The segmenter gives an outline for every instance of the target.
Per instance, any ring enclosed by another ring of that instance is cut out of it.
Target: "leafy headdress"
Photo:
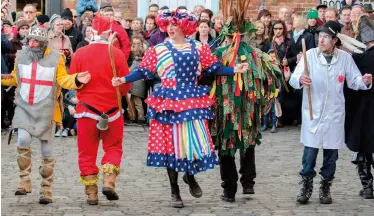
[[[220,40],[224,40],[226,36],[232,36],[240,42],[241,37],[246,35],[250,36],[253,33],[257,31],[253,23],[246,19],[247,11],[249,6],[250,0],[237,0],[234,6],[234,0],[219,0],[223,10],[224,19],[228,21],[226,23],[223,27],[220,32]]]
[[[250,0],[237,0],[234,6],[234,0],[220,0],[220,3],[223,9],[224,20],[228,20],[227,21],[221,30],[218,39],[221,42],[223,42],[227,36],[233,37],[232,38],[233,43],[231,43],[229,50],[233,50],[235,54],[238,51],[242,37],[249,36],[253,33],[257,31],[253,23],[246,19],[247,10],[249,6]],[[235,66],[236,55],[232,55],[229,61],[229,66]]]

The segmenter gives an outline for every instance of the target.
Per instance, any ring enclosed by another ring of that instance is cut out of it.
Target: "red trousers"
[[[78,151],[78,161],[80,172],[80,176],[93,175],[98,174],[99,170],[96,164],[98,150],[100,139],[102,139],[102,146],[104,151],[104,155],[101,162],[102,165],[107,163],[115,165],[120,166],[122,155],[123,154],[122,147],[123,134],[124,124],[122,116],[114,121],[108,123],[108,129],[104,131],[99,130],[96,126],[99,121],[89,118],[85,117],[77,119],[78,137],[77,135]]]

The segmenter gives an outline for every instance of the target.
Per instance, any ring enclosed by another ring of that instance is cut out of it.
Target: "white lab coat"
[[[332,149],[339,149],[345,146],[344,130],[345,112],[345,100],[343,91],[344,83],[340,79],[344,77],[349,88],[356,90],[366,90],[371,88],[371,84],[369,87],[364,84],[361,74],[351,56],[346,52],[335,48],[333,59],[329,65],[319,48],[315,48],[307,51],[307,59],[309,71],[309,75],[312,81],[311,86],[312,109],[313,115],[313,120],[310,120],[309,107],[307,89],[303,88],[302,115],[302,124],[300,141],[306,146],[315,148]],[[299,81],[301,76],[305,74],[304,64],[304,60],[302,57],[289,81],[290,85],[296,89],[300,89],[303,87]]]

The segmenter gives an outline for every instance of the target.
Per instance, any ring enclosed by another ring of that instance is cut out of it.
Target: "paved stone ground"
[[[318,201],[318,178],[315,179],[314,192],[311,201],[308,205],[299,205],[295,203],[295,197],[299,189],[299,179],[298,172],[301,166],[301,155],[303,148],[299,143],[299,129],[293,127],[282,129],[276,134],[265,133],[262,145],[257,148],[257,176],[255,188],[256,195],[247,196],[237,193],[236,202],[231,204],[223,202],[218,198],[221,194],[219,168],[198,175],[197,178],[204,192],[203,198],[197,199],[193,198],[189,193],[187,184],[186,186],[180,178],[181,194],[186,207],[182,209],[169,208],[170,192],[166,171],[145,166],[147,139],[147,131],[139,127],[126,127],[124,139],[124,155],[122,165],[122,172],[119,176],[117,184],[117,191],[120,197],[119,201],[112,202],[105,200],[104,195],[99,196],[100,202],[98,206],[90,206],[86,204],[83,186],[78,181],[79,173],[77,163],[76,139],[72,138],[57,138],[55,142],[55,153],[57,161],[55,176],[54,193],[55,203],[45,206],[37,204],[41,180],[38,173],[38,168],[40,161],[39,143],[34,139],[33,144],[33,169],[32,174],[33,192],[25,197],[14,196],[14,191],[17,186],[16,135],[14,135],[11,146],[6,144],[6,134],[2,132],[1,154],[2,158],[1,193],[1,207],[2,215],[104,215],[108,216],[117,215],[185,215],[202,216],[225,215],[229,216],[238,215],[252,216],[283,215],[300,215],[304,216],[313,215],[339,216],[346,215],[374,215],[374,200],[362,200],[358,195],[360,187],[355,168],[350,162],[351,154],[348,150],[341,150],[336,176],[332,189],[333,205],[320,205]],[[317,168],[321,166],[321,153],[318,158]],[[102,151],[99,152],[98,165],[102,156]]]

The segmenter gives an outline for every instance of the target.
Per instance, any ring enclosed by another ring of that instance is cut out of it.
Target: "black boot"
[[[358,173],[362,184],[363,188],[360,192],[360,196],[361,196],[365,199],[373,199],[373,176],[371,172],[371,163],[369,162],[362,162],[357,164]]]
[[[240,167],[239,172],[241,175],[240,181],[243,189],[243,194],[255,194],[254,189],[256,174],[255,153],[255,149],[253,148],[249,148],[245,150],[247,151],[241,150],[240,153]]]
[[[192,196],[196,198],[200,198],[202,195],[202,191],[199,185],[196,181],[193,175],[188,175],[186,172],[183,177],[183,181],[187,184],[189,185],[189,190]]]
[[[237,188],[238,174],[236,169],[235,158],[229,155],[225,155],[227,156],[221,156],[220,161],[220,170],[221,178],[222,182],[221,185],[223,189],[223,194],[221,195],[221,199],[227,202],[234,202],[235,200],[235,195],[237,191]]]
[[[183,202],[180,195],[180,192],[178,184],[178,172],[174,171],[176,170],[170,169],[168,167],[167,172],[169,177],[171,188],[171,206],[175,208],[183,208],[184,206]]]
[[[330,190],[331,182],[322,178],[320,184],[320,188],[319,195],[320,203],[323,204],[331,204],[332,202],[332,200]]]
[[[227,192],[223,191],[223,194],[221,195],[221,199],[224,201],[232,203],[235,202],[235,197],[236,196],[232,197],[227,194]]]
[[[299,184],[302,184],[302,188],[301,188],[299,193],[297,197],[297,202],[301,203],[302,204],[306,204],[309,200],[312,194],[313,190],[313,178],[311,177],[302,177],[302,179]]]

